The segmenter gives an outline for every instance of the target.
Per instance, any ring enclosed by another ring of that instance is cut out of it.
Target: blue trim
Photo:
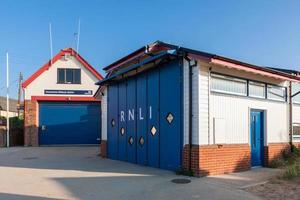
[[[163,58],[169,56],[173,56],[177,57],[177,51],[166,51],[159,54],[149,58],[147,58],[139,63],[131,66],[127,68],[119,70],[116,74],[113,74],[113,75],[102,80],[96,83],[96,85],[102,85],[110,81],[119,76],[125,75],[124,74],[137,69],[142,66],[151,62],[155,61],[155,60]]]

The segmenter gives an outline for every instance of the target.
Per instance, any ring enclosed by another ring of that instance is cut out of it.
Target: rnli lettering
[[[135,109],[129,109],[128,112],[128,121],[134,121],[135,119]],[[144,118],[146,115],[142,108],[138,108],[138,119],[140,120],[144,120]],[[120,120],[121,122],[125,122],[125,111],[121,110],[120,113]],[[149,119],[152,119],[152,108],[153,107],[149,106],[148,113]]]

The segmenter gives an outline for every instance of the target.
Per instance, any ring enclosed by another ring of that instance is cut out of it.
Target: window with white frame
[[[300,84],[298,83],[293,82],[292,85],[292,94],[294,94],[300,91]],[[297,95],[293,97],[293,102],[296,103],[300,104],[300,94],[297,94]]]
[[[286,88],[278,86],[272,85],[268,85],[267,88],[267,98],[273,100],[285,101],[286,95]]]
[[[249,81],[249,95],[250,97],[265,98],[266,96],[266,84],[257,82]]]
[[[300,139],[300,124],[293,124],[293,137],[297,139]]]
[[[215,92],[219,92],[223,93],[234,94],[240,95],[247,96],[247,81],[242,79],[232,77],[216,74],[212,74],[211,77],[211,90]]]

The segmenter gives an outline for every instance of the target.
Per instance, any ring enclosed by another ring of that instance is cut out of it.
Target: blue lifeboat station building
[[[102,145],[108,148],[102,147],[102,153],[105,154],[107,149],[107,157],[113,159],[125,161],[165,169],[176,170],[181,164],[181,150],[183,138],[182,113],[183,115],[182,104],[183,106],[182,62],[178,57],[176,50],[167,50],[154,55],[145,55],[143,61],[125,67],[121,66],[114,68],[108,76],[102,81],[98,82],[107,92],[107,141],[102,137]],[[104,69],[111,69],[112,65]]]
[[[246,170],[258,166],[268,166],[273,159],[281,155],[281,152],[289,151],[291,141],[297,141],[296,133],[291,133],[289,127],[296,126],[300,121],[299,116],[295,114],[300,107],[295,103],[293,107],[294,113],[290,111],[289,88],[299,88],[300,79],[298,75],[278,69],[263,67],[204,52],[157,41],[141,48],[105,67],[106,77],[97,83],[100,87],[98,95],[101,100],[101,117],[102,123],[101,130],[101,156],[113,159],[170,170],[184,169],[190,171],[197,176],[214,175]],[[300,101],[300,97],[295,97],[295,101]]]

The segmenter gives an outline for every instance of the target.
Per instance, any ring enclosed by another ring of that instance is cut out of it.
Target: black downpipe
[[[192,79],[193,75],[192,68],[195,66],[197,66],[197,62],[195,60],[195,63],[191,64],[191,60],[188,57],[184,58],[188,61],[189,69],[188,68],[189,76],[189,169],[187,170],[191,171],[192,169],[191,165],[192,163],[192,144],[193,146],[192,139],[192,128],[193,112],[192,114],[193,108],[193,102],[192,98],[193,84]]]

